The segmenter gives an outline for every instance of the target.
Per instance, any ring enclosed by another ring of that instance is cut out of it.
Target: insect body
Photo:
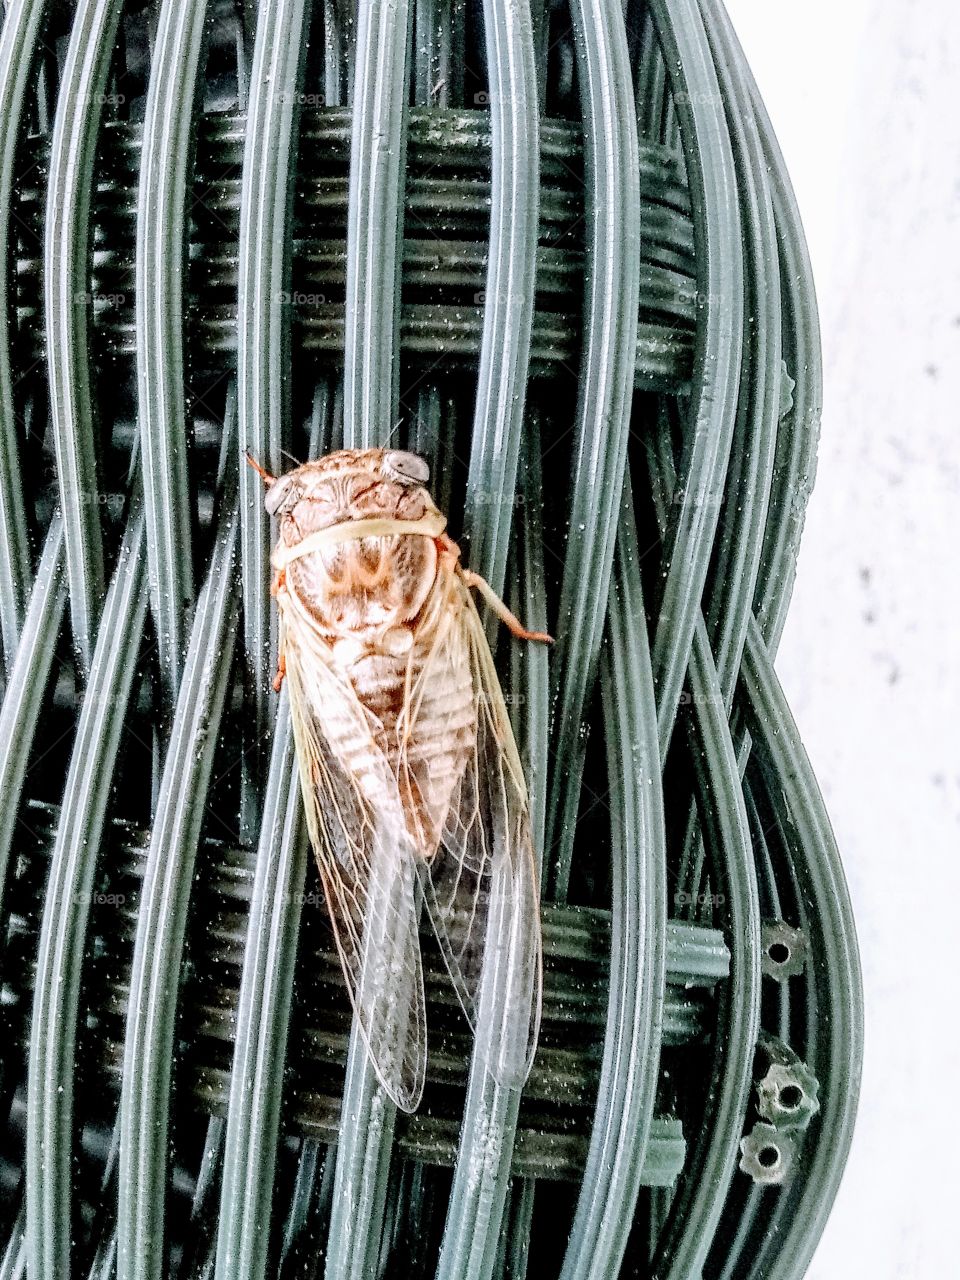
[[[501,1084],[520,1085],[528,1073],[538,1035],[541,977],[539,905],[522,768],[483,627],[469,588],[476,586],[517,637],[549,641],[548,635],[526,631],[482,579],[460,566],[458,549],[444,532],[445,521],[427,492],[428,465],[416,455],[394,450],[337,451],[275,479],[265,474],[267,511],[279,519],[273,590],[280,612],[280,658],[276,688],[286,677],[306,815],[345,977],[361,1032],[381,1083],[400,1107],[411,1112],[420,1102],[426,1063],[426,1025],[418,921],[424,904],[466,1016],[480,1033],[485,1063]]]

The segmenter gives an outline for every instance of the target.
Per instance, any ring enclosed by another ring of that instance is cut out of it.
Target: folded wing
[[[435,856],[418,863],[426,904],[448,971],[476,1035],[477,1047],[493,1076],[504,1085],[519,1087],[529,1074],[539,1032],[542,979],[541,939],[538,883],[530,832],[528,801],[522,767],[496,671],[479,614],[466,586],[457,577],[452,584],[456,594],[455,623],[440,633],[433,651],[418,675],[418,683],[435,678],[438,671],[459,659],[458,646],[465,646],[471,674],[477,726],[476,743],[449,804]],[[419,692],[415,684],[410,702],[416,707]]]
[[[318,866],[348,991],[366,1048],[382,1085],[399,1108],[413,1112],[420,1102],[425,1074],[426,1050],[425,1007],[418,927],[420,895],[415,852],[406,827],[395,776],[377,739],[377,722],[332,664],[329,650],[315,631],[283,621],[282,639],[297,756],[308,829]]]

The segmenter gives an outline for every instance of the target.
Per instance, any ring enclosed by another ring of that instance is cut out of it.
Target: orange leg
[[[273,688],[275,692],[279,693],[281,689],[286,672],[285,658],[282,650],[278,657],[278,666],[277,673],[273,682]]]
[[[441,556],[446,555],[450,556],[454,561],[458,561],[460,556],[460,547],[451,539],[447,533],[444,532],[434,539],[438,552]]]
[[[467,569],[460,569],[463,579],[467,586],[477,589],[484,599],[516,638],[553,644],[553,638],[547,633],[528,630],[510,610],[481,576]]]

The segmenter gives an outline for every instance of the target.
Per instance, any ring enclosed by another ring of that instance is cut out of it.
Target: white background
[[[960,1274],[960,1087],[960,944],[960,727],[960,278],[960,4],[953,0],[728,0],[728,6],[783,147],[808,233],[820,300],[825,372],[825,403],[818,473],[801,550],[796,590],[777,665],[832,816],[857,913],[866,992],[866,1058],[859,1121],[844,1183],[809,1275],[812,1280],[944,1280]]]

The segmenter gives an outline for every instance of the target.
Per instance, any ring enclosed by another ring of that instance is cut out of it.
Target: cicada
[[[476,589],[517,638],[549,642],[550,636],[525,629],[483,579],[466,569],[427,488],[430,468],[419,455],[389,448],[336,451],[276,478],[264,472],[267,511],[278,520],[272,589],[279,609],[279,665],[275,687],[287,686],[306,820],[356,1021],[379,1081],[400,1109],[413,1112],[421,1101],[427,1057],[426,1014],[419,928],[421,915],[428,917],[452,982],[490,1073],[502,1084],[519,1087],[529,1072],[538,1036],[542,974],[539,897],[523,769],[485,632],[471,589]]]

